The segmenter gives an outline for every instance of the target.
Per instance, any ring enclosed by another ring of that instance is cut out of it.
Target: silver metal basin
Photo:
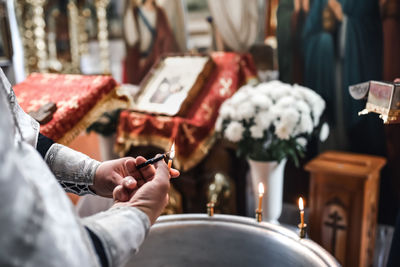
[[[151,230],[139,252],[127,266],[166,267],[227,266],[231,267],[242,266],[269,266],[273,267],[288,266],[320,267],[327,266],[340,266],[338,262],[325,250],[314,242],[307,239],[299,239],[296,233],[284,227],[264,222],[258,223],[251,218],[227,215],[216,215],[212,217],[202,214],[187,214],[183,215],[177,215],[161,216]]]

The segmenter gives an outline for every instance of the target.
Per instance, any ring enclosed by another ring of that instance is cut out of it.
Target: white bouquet
[[[292,157],[296,165],[298,165],[298,156],[302,156],[309,138],[320,124],[320,118],[325,108],[325,103],[323,99],[312,90],[298,85],[293,86],[277,81],[273,81],[266,83],[262,83],[256,86],[246,85],[241,88],[229,99],[222,104],[216,124],[216,131],[221,133],[228,140],[238,144],[238,154],[260,161],[279,161],[289,156]],[[321,132],[326,138],[328,129],[325,123]]]

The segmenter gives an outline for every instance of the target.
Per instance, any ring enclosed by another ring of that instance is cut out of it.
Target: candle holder
[[[208,216],[212,217],[214,214],[214,208],[215,204],[213,202],[209,202],[208,204],[207,202],[207,212]]]
[[[256,212],[256,221],[260,223],[261,221],[262,223],[262,209],[256,209],[255,214]]]
[[[299,232],[299,237],[302,239],[306,237],[306,232],[307,224],[298,224]]]

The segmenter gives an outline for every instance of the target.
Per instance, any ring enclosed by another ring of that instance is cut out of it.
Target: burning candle
[[[303,228],[304,226],[304,206],[303,199],[304,198],[300,197],[298,202],[300,213],[300,228]]]
[[[172,166],[172,161],[175,155],[175,148],[174,143],[173,143],[170,150],[171,151],[169,155],[168,166],[168,167],[169,172]]]
[[[264,191],[264,185],[260,182],[258,187],[259,195],[258,211],[261,211],[262,209],[262,202]]]

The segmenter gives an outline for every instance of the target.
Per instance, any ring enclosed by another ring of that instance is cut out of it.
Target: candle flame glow
[[[300,211],[303,211],[304,210],[304,206],[303,199],[304,198],[300,197],[298,202]]]
[[[173,143],[170,150],[169,158],[172,159],[175,157],[175,144]]]
[[[260,181],[258,188],[259,194],[262,195],[264,194],[264,186]]]

